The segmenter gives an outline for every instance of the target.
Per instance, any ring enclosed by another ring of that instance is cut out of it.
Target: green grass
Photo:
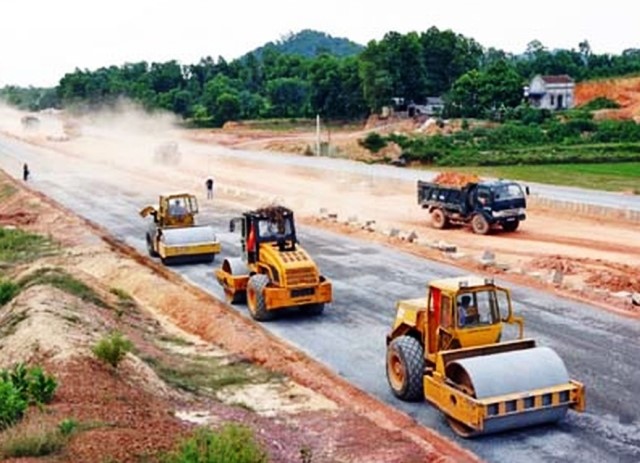
[[[17,192],[17,188],[10,184],[6,183],[5,183],[1,185],[0,186],[0,200],[4,200],[7,199]]]
[[[156,339],[161,342],[173,344],[179,346],[192,346],[193,342],[189,341],[189,340],[177,335],[166,334],[160,336]]]
[[[18,285],[23,289],[36,285],[49,285],[57,288],[67,293],[75,296],[86,302],[92,303],[100,307],[108,308],[108,306],[93,289],[75,278],[59,268],[51,268],[45,267],[37,270],[28,275],[19,281]]]
[[[184,355],[179,362],[166,363],[154,357],[142,358],[146,363],[150,365],[165,382],[177,388],[194,393],[200,393],[215,392],[227,386],[264,383],[276,379],[278,375],[256,366],[247,361],[240,359],[233,361],[224,358],[199,356],[188,357]]]
[[[499,177],[523,181],[588,188],[610,191],[622,191],[640,194],[640,162],[629,162],[627,163],[576,164],[500,166],[490,167],[461,167],[440,169],[475,173],[483,177]]]
[[[32,261],[42,256],[52,254],[55,249],[54,244],[48,239],[42,236],[33,234],[17,229],[12,229],[0,228],[0,262],[16,263]]]

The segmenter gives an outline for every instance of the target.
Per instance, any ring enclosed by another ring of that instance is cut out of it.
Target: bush
[[[256,442],[251,429],[233,424],[227,424],[218,432],[204,428],[197,430],[193,436],[182,441],[179,445],[177,450],[164,456],[162,462],[167,463],[263,463],[268,462],[267,455]]]
[[[37,365],[33,367],[27,368],[22,362],[14,365],[11,370],[0,370],[0,380],[4,382],[12,384],[20,396],[20,398],[28,403],[41,404],[49,403],[53,398],[57,386],[57,382],[54,377],[46,374],[41,367]]]
[[[591,111],[603,109],[615,109],[620,108],[620,105],[615,101],[605,97],[598,97],[592,100],[591,100],[580,107],[580,109]]]
[[[11,426],[22,418],[27,407],[27,402],[23,397],[18,389],[10,382],[4,380],[0,380],[0,430],[4,429]]]
[[[5,280],[0,282],[0,306],[4,305],[11,301],[19,292],[19,286],[11,281]]]
[[[30,401],[39,404],[46,404],[51,402],[52,400],[58,385],[54,377],[46,374],[40,366],[35,366],[29,370],[29,377],[28,392]]]
[[[66,437],[71,435],[78,427],[78,422],[73,419],[65,419],[60,422],[58,426],[58,430],[62,435]]]
[[[114,368],[117,368],[126,355],[133,347],[132,343],[119,332],[115,332],[109,336],[102,339],[93,347],[92,351],[97,358],[110,365]]]
[[[382,136],[376,132],[370,132],[365,138],[358,141],[359,144],[373,153],[377,153],[382,149],[387,146],[387,140]]]

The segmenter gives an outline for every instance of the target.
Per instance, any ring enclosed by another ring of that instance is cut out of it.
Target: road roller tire
[[[252,318],[258,321],[267,321],[272,319],[274,315],[267,308],[265,299],[264,290],[269,283],[269,279],[266,275],[256,274],[251,276],[247,285],[247,304]]]
[[[394,395],[404,401],[420,401],[424,399],[423,379],[425,366],[424,353],[424,349],[418,340],[409,336],[402,336],[393,340],[389,345],[387,349],[387,363],[386,367],[387,379]]]
[[[305,311],[305,312],[309,314],[311,316],[317,316],[321,315],[324,311],[325,304],[323,303],[317,303],[313,304],[310,304],[304,307]]]
[[[226,289],[225,290],[225,298],[226,302],[232,305],[246,302],[246,292],[242,291],[238,291],[234,293]]]

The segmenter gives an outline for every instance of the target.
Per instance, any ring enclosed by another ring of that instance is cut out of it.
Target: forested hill
[[[266,50],[273,50],[279,53],[290,55],[295,55],[312,58],[323,53],[339,57],[343,57],[355,55],[364,49],[363,46],[344,38],[337,38],[322,32],[307,29],[296,33],[291,33],[281,38],[281,40],[275,42],[269,42],[263,46],[256,49],[251,52],[257,57],[261,57]]]

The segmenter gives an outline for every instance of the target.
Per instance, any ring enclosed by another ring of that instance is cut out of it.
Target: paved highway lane
[[[474,440],[462,440],[453,435],[441,415],[427,404],[407,404],[394,399],[388,389],[384,372],[385,336],[393,320],[395,299],[422,296],[429,279],[461,274],[456,268],[422,259],[388,248],[301,226],[299,238],[334,284],[335,300],[321,317],[309,318],[294,314],[263,325],[267,329],[296,346],[369,393],[405,411],[427,426],[434,428],[490,461],[509,461],[538,462],[561,461],[640,462],[640,406],[634,394],[640,390],[640,323],[602,311],[596,308],[522,287],[515,287],[513,293],[516,309],[526,318],[526,333],[544,345],[554,348],[565,362],[572,376],[587,384],[588,413],[582,415],[571,414],[560,425],[521,430]],[[147,224],[136,215],[140,207],[157,199],[157,193],[166,190],[168,185],[146,177],[143,172],[120,170],[113,166],[92,167],[90,175],[84,163],[47,162],[38,151],[22,147],[18,157],[37,160],[44,167],[32,185],[78,213],[109,229],[114,235],[144,253],[145,247],[143,239]],[[238,236],[226,232],[228,219],[239,212],[214,203],[202,203],[202,222],[213,223],[223,244],[223,255],[236,255],[239,251]],[[186,278],[219,297],[223,294],[212,276],[212,266],[202,264],[174,268]],[[0,167],[9,168],[17,162],[9,155],[0,146]],[[177,175],[169,189],[182,189],[185,181]],[[248,317],[246,307],[238,306],[233,308]]]

